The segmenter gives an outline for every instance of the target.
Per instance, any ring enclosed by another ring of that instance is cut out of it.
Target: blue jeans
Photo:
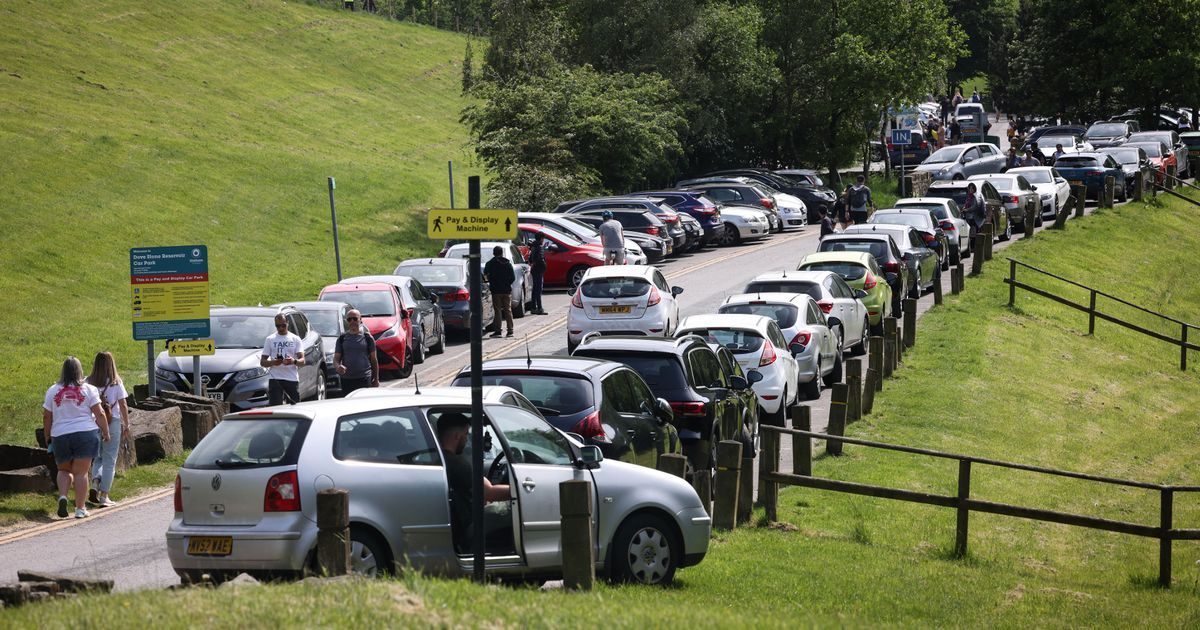
[[[114,416],[109,425],[110,440],[106,442],[101,441],[99,454],[93,461],[91,472],[91,479],[99,481],[99,491],[103,494],[107,494],[111,489],[116,469],[116,464],[122,437],[122,420],[118,417]]]

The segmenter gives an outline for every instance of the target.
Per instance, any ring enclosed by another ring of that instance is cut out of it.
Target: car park
[[[723,179],[710,179],[688,180],[676,184],[682,188],[701,192],[707,197],[719,204],[724,215],[726,205],[748,206],[762,211],[768,220],[771,233],[782,231],[783,227],[781,216],[775,206],[775,199],[759,186],[741,181],[721,178]]]
[[[929,210],[946,236],[949,246],[949,264],[954,265],[958,264],[964,256],[969,256],[970,248],[970,224],[961,214],[958,204],[952,199],[937,197],[916,197],[897,200],[893,205],[896,209],[915,208],[923,208]]]
[[[1005,165],[1005,157],[996,146],[989,143],[973,143],[947,146],[937,150],[913,169],[919,171],[930,172],[934,180],[947,180],[964,179],[975,175],[1001,172]]]
[[[198,357],[204,394],[210,398],[226,402],[231,409],[242,410],[266,406],[268,402],[268,370],[260,365],[266,338],[276,332],[275,315],[283,315],[288,323],[288,330],[300,337],[306,360],[304,365],[298,366],[300,399],[321,399],[325,397],[324,356],[321,335],[311,328],[304,313],[290,306],[276,307],[210,307],[210,333],[215,347],[214,354]],[[172,357],[165,349],[155,357],[154,368],[159,390],[193,391],[193,357]]]
[[[445,351],[445,325],[438,297],[423,286],[420,281],[407,275],[375,275],[373,276],[360,276],[342,279],[341,284],[360,284],[372,282],[380,282],[393,285],[398,289],[402,307],[406,311],[411,333],[410,339],[414,365],[423,363],[427,354],[439,354]]]
[[[977,182],[984,181],[991,183],[999,194],[1008,218],[1010,225],[1015,225],[1017,229],[1023,230],[1026,214],[1033,213],[1036,219],[1035,224],[1041,226],[1041,199],[1038,193],[1024,176],[1005,174],[974,176],[968,180]]]
[[[656,264],[663,261],[673,251],[672,240],[658,237],[632,230],[624,231],[626,247],[626,264]],[[583,214],[574,214],[570,215],[557,215],[585,225],[597,231],[599,227],[605,220],[601,215]],[[600,244],[598,239],[595,244]]]
[[[575,287],[589,269],[603,266],[605,259],[603,249],[599,244],[587,243],[549,226],[532,224],[518,224],[518,240],[520,244],[527,246],[540,234],[543,238],[543,253],[546,263],[543,281],[546,286],[560,286]]]
[[[566,324],[568,351],[572,351],[586,335],[593,333],[604,335],[612,334],[654,336],[672,336],[679,322],[679,306],[676,298],[684,289],[668,285],[661,272],[653,266],[612,265],[592,268],[584,274],[578,287],[573,293]]]
[[[1059,209],[1065,206],[1070,196],[1070,184],[1053,167],[1020,167],[1007,170],[1005,175],[1019,175],[1025,178],[1034,189],[1040,199],[1043,217],[1055,217]]]
[[[844,251],[808,254],[797,267],[797,271],[826,271],[837,273],[854,292],[853,296],[861,300],[866,307],[866,313],[872,334],[882,334],[883,326],[883,319],[893,315],[892,308],[893,298],[886,274],[880,268],[869,253]]]
[[[600,245],[601,241],[597,226],[603,220],[598,218],[594,222],[586,220],[583,215],[572,215],[544,212],[522,212],[517,215],[519,224],[545,225],[588,244]],[[662,240],[635,232],[629,232],[625,240],[626,263],[631,264],[646,264],[650,262],[651,250],[658,256],[653,262],[660,260],[666,255],[665,245]],[[649,252],[641,244],[641,239],[635,237],[644,237],[654,240],[657,244],[651,247]]]
[[[470,512],[463,495],[451,489],[444,452],[437,442],[437,421],[448,413],[470,414],[470,389],[444,388],[415,394],[367,395],[227,415],[195,448],[180,469],[174,487],[174,515],[165,533],[170,565],[186,583],[200,583],[205,573],[218,583],[245,571],[262,579],[310,574],[316,571],[317,491],[335,486],[347,490],[351,569],[366,576],[397,572],[401,565],[426,574],[461,576],[471,575],[470,526],[461,515]],[[496,578],[531,581],[559,578],[563,572],[558,484],[571,479],[590,480],[599,497],[592,509],[596,571],[614,580],[667,585],[678,569],[701,562],[708,549],[710,520],[693,488],[682,479],[652,469],[605,459],[594,447],[580,445],[525,408],[489,402],[484,405],[484,442],[466,444],[465,458],[483,452],[490,482],[509,486],[509,497],[487,504],[485,571]],[[494,398],[497,388],[487,388],[484,398]]]
[[[323,354],[323,375],[325,383],[325,397],[335,397],[341,394],[342,390],[340,378],[334,366],[334,358],[337,338],[346,331],[346,316],[351,307],[347,303],[331,301],[299,301],[272,305],[272,309],[293,308],[304,314],[310,329],[316,332],[321,338]]]
[[[682,448],[669,404],[656,398],[640,375],[624,364],[579,357],[532,357],[485,360],[481,367],[484,385],[502,385],[523,393],[554,428],[579,435],[586,444],[599,446],[606,459],[619,460],[652,468],[656,467],[659,455],[666,453],[680,453]],[[470,369],[467,365],[457,375],[451,385],[466,388],[470,386]]]
[[[524,316],[526,311],[526,306],[532,298],[532,282],[530,266],[526,261],[525,254],[514,243],[506,241],[482,241],[479,246],[480,252],[480,268],[483,269],[493,256],[495,247],[500,247],[502,255],[512,263],[515,279],[512,284],[512,313],[514,318],[520,318]],[[467,259],[470,249],[469,244],[463,243],[451,246],[446,252],[445,258]]]
[[[757,370],[764,377],[751,385],[758,397],[760,422],[783,426],[788,407],[799,399],[798,367],[777,324],[768,317],[749,315],[710,315],[691,315],[682,321],[676,333],[676,337],[694,334],[711,343],[719,344],[730,350],[744,370]]]
[[[462,331],[469,331],[471,321],[468,261],[460,258],[422,258],[402,261],[394,270],[395,275],[413,277],[438,302],[444,328]],[[494,316],[491,293],[486,282],[481,284],[482,315],[485,328],[492,325]]]
[[[1093,148],[1098,149],[1117,146],[1125,142],[1136,129],[1127,121],[1098,121],[1089,127],[1084,134],[1084,138]]]
[[[1104,188],[1106,179],[1110,177],[1114,179],[1113,195],[1123,201],[1127,199],[1129,194],[1123,169],[1113,156],[1100,153],[1084,153],[1060,157],[1055,164],[1055,169],[1073,185],[1082,185],[1086,187],[1086,195],[1099,199]]]
[[[631,193],[630,196],[644,196],[668,204],[682,215],[690,216],[697,221],[703,231],[703,245],[713,244],[719,241],[724,225],[721,220],[720,209],[713,201],[707,198],[701,193],[693,191],[673,190],[659,190]]]
[[[946,197],[954,200],[960,208],[965,207],[969,184],[974,183],[977,188],[976,194],[985,206],[992,225],[993,238],[997,238],[1002,241],[1007,241],[1011,236],[1012,228],[1000,194],[990,182],[970,182],[960,180],[956,181],[936,181],[931,184],[924,197]]]
[[[762,169],[744,168],[711,172],[704,177],[715,178],[730,178],[748,182],[761,184],[767,192],[778,198],[779,192],[796,198],[797,206],[804,208],[806,212],[792,217],[784,217],[788,225],[799,226],[820,222],[819,208],[824,207],[829,211],[837,196],[822,185],[815,185],[805,180],[799,181]]]
[[[830,385],[841,380],[843,369],[842,357],[844,349],[856,354],[865,351],[867,337],[865,327],[861,336],[851,344],[839,325],[831,327],[812,295],[801,293],[754,293],[729,296],[717,309],[718,314],[758,315],[771,318],[778,325],[788,343],[787,348],[797,362],[798,383],[808,399],[818,399],[823,384]]]
[[[658,223],[642,221],[634,225],[626,225],[623,218],[615,217],[627,229],[634,229],[672,241],[672,251],[684,251],[687,247],[688,237],[679,219],[679,213],[667,204],[644,197],[623,196],[619,197],[603,197],[579,201],[571,201],[562,203],[555,209],[555,213],[584,214],[600,215],[606,210],[615,211],[643,212],[658,219]],[[658,229],[650,230],[647,225],[653,225]]]
[[[391,284],[375,282],[358,284],[332,284],[322,289],[318,297],[320,301],[345,302],[361,312],[363,324],[375,340],[381,378],[390,375],[405,379],[411,374],[413,365],[411,341],[411,325],[408,312],[401,304],[398,288]]]
[[[1058,150],[1058,146],[1062,146],[1063,153],[1068,154],[1072,154],[1086,152],[1090,152],[1094,150],[1091,144],[1087,143],[1082,136],[1073,134],[1068,135],[1046,134],[1038,142],[1042,160],[1047,160],[1052,159]]]
[[[1140,149],[1146,154],[1150,169],[1154,175],[1154,181],[1163,186],[1165,182],[1169,167],[1177,165],[1175,155],[1164,143],[1154,141],[1145,142],[1128,142],[1122,147]]]
[[[865,291],[852,289],[838,273],[826,271],[781,271],[760,274],[750,281],[743,290],[744,294],[771,293],[803,293],[812,297],[826,317],[828,327],[841,327],[843,341],[859,339],[869,334],[870,326],[868,310],[861,298],[866,296]]]
[[[930,248],[919,231],[912,226],[892,224],[865,224],[849,226],[843,232],[840,238],[887,236],[900,253],[902,264],[896,264],[891,258],[894,254],[888,253],[885,259],[876,258],[877,262],[885,274],[908,274],[909,278],[907,282],[908,293],[895,294],[895,287],[901,286],[899,282],[889,284],[893,289],[892,314],[897,317],[902,317],[901,302],[902,297],[919,298],[922,291],[932,290],[933,283],[940,278],[940,263],[936,252]]]
[[[1177,167],[1177,176],[1181,178],[1190,176],[1188,158],[1189,147],[1182,142],[1179,135],[1176,131],[1142,131],[1130,135],[1128,142],[1136,142],[1157,141],[1167,146],[1169,152],[1173,154]]]
[[[881,224],[908,225],[918,230],[928,247],[938,254],[941,269],[948,269],[951,256],[952,247],[949,238],[932,211],[924,207],[911,207],[907,208],[891,208],[881,209],[872,214],[867,224]]]
[[[885,232],[859,232],[853,233],[832,234],[821,240],[816,253],[848,251],[866,252],[873,256],[880,268],[884,270],[890,286],[892,295],[892,313],[901,313],[900,302],[903,297],[920,297],[919,266],[909,264],[891,236]],[[931,256],[930,269],[937,265],[936,254],[927,248],[921,247]],[[856,226],[849,227],[862,228],[875,228],[880,226]],[[898,228],[907,226],[888,226]]]
[[[686,237],[681,228],[678,229],[679,239],[672,235],[663,221],[655,214],[646,210],[630,209],[590,209],[586,208],[577,212],[572,208],[565,211],[570,216],[574,216],[586,221],[599,221],[596,225],[604,221],[603,216],[605,212],[611,212],[613,219],[622,225],[623,231],[628,236],[632,231],[663,239],[667,247],[667,256],[675,255],[678,244],[686,243]]]

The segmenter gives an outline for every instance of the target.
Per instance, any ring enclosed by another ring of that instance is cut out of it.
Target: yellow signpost
[[[168,343],[168,355],[172,357],[193,356],[209,356],[215,354],[215,345],[212,339],[200,339],[196,340],[173,340]]]
[[[439,239],[502,240],[510,240],[517,236],[517,210],[503,209],[431,209],[428,215],[427,226],[428,238]]]

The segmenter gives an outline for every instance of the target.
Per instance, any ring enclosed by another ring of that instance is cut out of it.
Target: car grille
[[[215,373],[201,372],[201,381],[207,391],[214,391],[232,389],[232,384],[226,382],[233,373],[220,372],[222,373]],[[192,372],[178,374],[179,379],[189,392],[194,388],[191,380]]]

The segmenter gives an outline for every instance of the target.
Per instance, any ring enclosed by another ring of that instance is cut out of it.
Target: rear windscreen
[[[964,205],[967,197],[967,191],[965,188],[957,189],[931,189],[926,192],[926,196],[932,197],[936,197],[953,199],[960,207]]]
[[[783,293],[797,293],[810,295],[813,299],[818,300],[822,299],[823,295],[821,287],[817,283],[806,281],[772,280],[756,281],[751,283],[745,288],[744,293],[770,293],[774,292]]]
[[[676,355],[663,353],[631,352],[616,350],[591,350],[583,349],[575,352],[575,356],[584,356],[626,364],[643,378],[655,394],[672,390],[688,389],[681,362]]]
[[[754,331],[735,329],[710,328],[708,329],[694,329],[685,331],[689,334],[695,334],[705,338],[710,343],[719,344],[736,354],[743,354],[755,352],[761,349],[765,339]]]
[[[1055,166],[1061,168],[1090,168],[1092,167],[1099,168],[1099,161],[1093,158],[1088,158],[1064,156],[1055,161]]]
[[[779,304],[757,303],[752,302],[745,304],[732,304],[724,305],[717,310],[719,314],[745,314],[763,316],[773,319],[781,328],[785,329],[795,325],[799,311],[795,305],[787,304]]]
[[[184,467],[192,469],[222,469],[268,467],[295,464],[301,446],[309,425],[308,419],[292,418],[271,418],[255,417],[244,419],[235,418],[222,421],[197,445],[185,462]]]
[[[444,265],[430,264],[428,265],[417,265],[401,266],[396,269],[396,275],[405,275],[413,278],[424,284],[461,284],[464,279],[463,267],[459,265]]]
[[[826,252],[849,251],[869,253],[877,259],[883,259],[887,254],[887,244],[882,241],[874,239],[864,240],[848,240],[839,239],[823,241],[819,247],[818,252]]]
[[[568,375],[550,374],[497,373],[490,372],[483,375],[483,385],[498,385],[510,387],[521,393],[533,403],[547,417],[572,415],[590,408],[594,405],[592,384],[589,380]],[[470,386],[469,377],[458,377],[452,385],[459,386]]]
[[[869,219],[869,223],[876,224],[889,224],[906,225],[921,228],[925,228],[929,227],[931,220],[928,214],[924,216],[914,213],[877,213]]]
[[[646,295],[650,289],[650,283],[642,278],[628,278],[612,277],[610,278],[600,278],[589,280],[583,283],[581,289],[584,297],[593,298],[609,298],[613,299],[638,297]]]
[[[834,262],[824,262],[812,263],[804,267],[805,270],[812,271],[827,271],[836,273],[842,276],[846,281],[852,281],[860,279],[864,277],[867,271],[865,267],[854,263],[832,261]]]

